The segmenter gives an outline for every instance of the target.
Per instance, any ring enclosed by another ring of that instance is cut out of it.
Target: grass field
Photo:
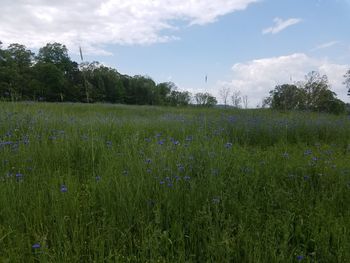
[[[0,262],[328,262],[350,262],[350,119],[346,116],[340,117],[307,113],[272,113],[267,110],[183,109],[139,106],[25,103],[0,103]]]

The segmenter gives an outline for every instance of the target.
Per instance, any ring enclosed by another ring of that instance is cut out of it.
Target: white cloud
[[[349,69],[350,65],[344,65],[333,63],[325,59],[320,59],[309,57],[308,55],[301,53],[291,54],[293,55],[267,58],[254,60],[243,63],[238,63],[233,65],[232,70],[233,75],[231,81],[221,81],[218,85],[218,90],[223,84],[231,88],[231,90],[239,90],[244,95],[248,95],[250,107],[254,107],[262,102],[262,101],[275,86],[279,84],[289,83],[293,83],[297,81],[303,80],[306,74],[314,70],[327,75],[333,91],[337,93],[338,97],[344,101],[349,102],[349,98],[346,94],[346,89],[342,83],[345,72]]]
[[[274,25],[271,27],[264,29],[263,29],[262,33],[265,34],[270,34],[268,33],[275,34],[276,34],[291,26],[299,23],[302,22],[302,19],[298,18],[292,18],[285,20],[282,19],[277,17],[272,21],[274,21]]]
[[[315,50],[323,49],[331,47],[340,43],[339,41],[329,41],[331,42],[324,43],[319,45],[312,49],[312,51],[317,51]]]
[[[219,17],[239,10],[243,10],[253,3],[259,0],[166,0],[64,0],[57,1],[37,0],[31,1],[23,0],[1,0],[0,38],[5,44],[19,42],[33,48],[38,48],[49,42],[55,41],[63,43],[72,48],[76,49],[80,44],[91,53],[104,53],[102,45],[115,43],[122,44],[148,44],[171,41],[178,38],[170,33],[165,33],[164,30],[175,32],[177,28],[173,25],[175,21],[184,21],[189,25],[202,25],[213,22]]]

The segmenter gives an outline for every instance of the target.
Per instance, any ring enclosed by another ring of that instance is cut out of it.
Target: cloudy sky
[[[350,0],[150,0],[62,0],[58,1],[44,0],[0,0],[2,13],[0,17],[0,40],[6,44],[18,42],[24,44],[34,51],[49,42],[59,42],[67,45],[72,58],[78,61],[78,50],[81,45],[87,61],[96,60],[115,68],[120,72],[131,75],[148,75],[157,82],[172,81],[181,89],[193,92],[206,91],[218,96],[221,87],[229,87],[248,96],[250,108],[260,104],[262,100],[275,85],[303,80],[305,74],[313,70],[328,75],[332,88],[343,101],[350,102],[341,78],[350,66]],[[204,82],[207,74],[208,81]]]

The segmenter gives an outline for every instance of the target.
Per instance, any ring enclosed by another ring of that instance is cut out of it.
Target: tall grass
[[[299,113],[275,113],[253,110],[249,111],[207,109],[192,109],[131,106],[67,104],[0,103],[0,262],[299,262],[350,262],[350,121],[348,117]]]

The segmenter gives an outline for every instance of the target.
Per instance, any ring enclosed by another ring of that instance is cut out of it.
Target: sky
[[[328,76],[331,88],[343,101],[349,102],[343,76],[350,67],[350,0],[149,0],[62,0],[58,1],[44,0],[0,0],[2,13],[0,17],[0,40],[6,45],[12,43],[20,43],[35,51],[49,42],[58,42],[66,45],[73,60],[79,61],[79,46],[82,46],[85,61],[98,61],[107,66],[115,68],[121,73],[131,75],[147,75],[157,83],[171,81],[175,83],[180,90],[187,90],[193,93],[208,92],[215,96],[222,102],[218,92],[224,87],[248,96],[249,107],[260,106],[262,101],[276,85],[304,80],[307,73],[311,71],[317,71]]]

